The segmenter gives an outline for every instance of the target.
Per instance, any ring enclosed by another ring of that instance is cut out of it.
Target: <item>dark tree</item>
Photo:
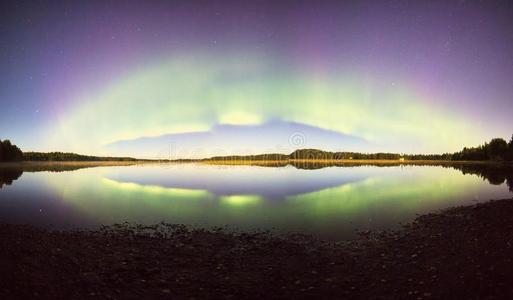
[[[511,138],[511,139],[508,144],[508,148],[506,156],[506,160],[509,161],[513,161],[513,134]]]
[[[452,156],[452,160],[460,161],[464,160],[473,161],[484,161],[488,160],[503,161],[509,161],[513,160],[513,136],[512,139],[508,144],[504,139],[500,138],[496,138],[485,144],[478,147],[470,148],[465,147],[462,151],[454,153]]]
[[[12,144],[9,140],[0,141],[0,161],[21,161],[23,157],[23,153],[22,152],[17,146]]]
[[[496,138],[491,140],[489,144],[487,146],[487,150],[488,158],[491,160],[505,160],[507,152],[509,151],[507,142],[503,139],[499,138]]]

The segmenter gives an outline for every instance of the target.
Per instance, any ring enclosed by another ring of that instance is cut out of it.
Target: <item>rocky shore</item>
[[[349,299],[513,299],[513,199],[492,201],[479,205],[451,208],[438,213],[422,215],[399,231],[381,232],[362,232],[356,241],[326,242],[302,235],[276,235],[266,232],[245,233],[231,232],[221,229],[194,229],[181,225],[160,224],[149,227],[127,224],[105,227],[97,231],[51,232],[27,226],[0,224],[0,299],[268,299],[272,298]]]

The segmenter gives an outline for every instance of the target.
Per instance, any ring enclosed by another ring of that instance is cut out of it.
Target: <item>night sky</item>
[[[455,151],[465,146],[475,146],[493,137],[510,138],[513,130],[513,1],[333,1],[94,1],[11,1],[0,5],[0,139],[9,138],[24,150],[71,151],[89,154],[105,154],[114,142],[166,135],[207,133],[224,125],[238,128],[233,135],[220,134],[257,152],[272,148],[280,141],[272,140],[267,145],[261,137],[272,136],[272,124],[287,125],[293,133],[306,127],[340,134],[341,140],[332,142],[344,148],[343,136],[360,139],[370,146],[366,151],[431,152]],[[210,147],[199,140],[193,147]],[[259,135],[259,143],[251,143]],[[319,144],[328,145],[331,139]]]

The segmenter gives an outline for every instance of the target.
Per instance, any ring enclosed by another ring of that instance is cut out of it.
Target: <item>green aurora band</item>
[[[279,63],[262,57],[252,56],[223,58],[201,55],[188,55],[165,60],[153,66],[138,70],[112,83],[98,93],[78,96],[74,103],[80,103],[70,108],[47,133],[48,146],[60,144],[65,150],[98,154],[104,153],[103,146],[115,141],[174,133],[207,131],[216,124],[234,124],[238,125],[259,124],[275,119],[302,123],[362,137],[376,145],[377,151],[430,152],[456,151],[463,145],[471,145],[481,142],[483,134],[458,117],[456,113],[448,113],[428,105],[428,97],[408,86],[407,80],[393,85],[384,85],[361,72],[343,71],[337,74],[308,73],[290,68],[279,68]]]

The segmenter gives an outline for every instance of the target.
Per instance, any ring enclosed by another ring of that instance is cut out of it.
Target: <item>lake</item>
[[[301,232],[332,240],[352,238],[356,236],[355,230],[393,229],[414,219],[416,215],[436,211],[447,207],[473,204],[477,202],[512,197],[513,175],[511,166],[466,164],[438,166],[398,165],[347,165],[323,167],[313,165],[272,167],[252,166],[227,166],[196,164],[143,164],[130,166],[102,166],[85,168],[81,166],[42,166],[0,165],[0,223],[29,224],[54,229],[89,228],[123,222],[154,224],[162,221],[200,226],[227,226],[242,230],[267,229],[279,232]]]

